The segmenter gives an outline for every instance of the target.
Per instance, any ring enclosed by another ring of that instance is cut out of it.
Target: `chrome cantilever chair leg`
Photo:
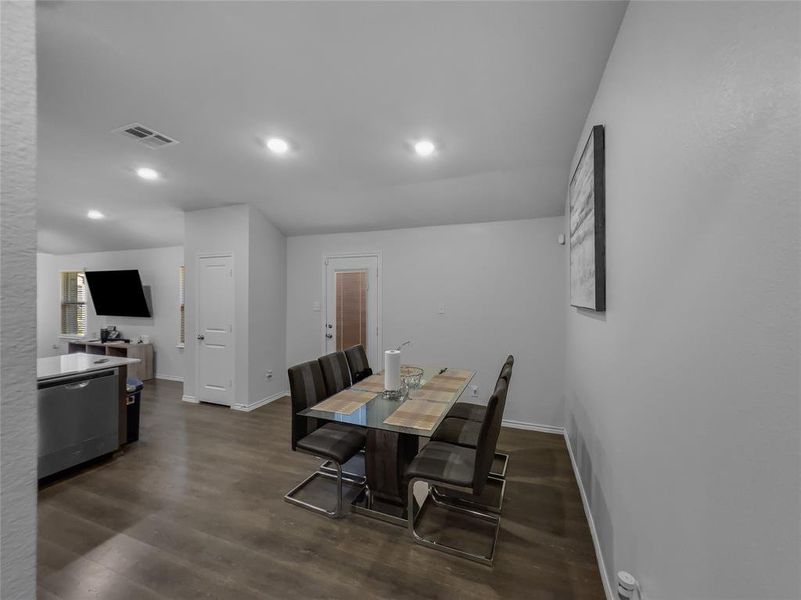
[[[456,506],[474,507],[480,510],[484,510],[500,515],[503,504],[506,484],[506,480],[494,475],[490,475],[487,480],[499,483],[500,489],[497,506],[486,504],[473,499],[474,497],[470,494],[451,495],[441,492],[439,488],[444,486],[432,484],[429,488],[431,500],[439,506],[458,507]]]
[[[500,516],[486,513],[476,510],[448,504],[443,505],[449,510],[477,518],[494,524],[494,532],[491,549],[488,555],[480,555],[427,539],[418,534],[414,527],[423,507],[415,516],[414,510],[415,506],[414,487],[415,482],[420,481],[426,483],[430,490],[433,483],[423,479],[415,478],[409,481],[407,498],[408,520],[408,529],[413,541],[423,546],[489,566],[493,564],[500,526]],[[454,486],[438,483],[437,486],[464,492],[464,489]]]
[[[348,472],[342,465],[343,479],[350,483],[362,485],[366,483],[366,477],[364,473]],[[330,460],[327,460],[317,469],[331,474],[336,474],[336,467],[334,462]],[[361,450],[358,456],[361,456],[362,462],[364,459],[364,450]]]
[[[317,470],[287,493],[284,497],[285,501],[317,513],[322,514],[331,518],[340,518],[344,516],[343,505],[343,475],[341,465],[335,462],[330,461],[336,468],[336,475],[320,470]],[[334,511],[329,511],[322,507],[314,505],[294,497],[300,491],[311,481],[318,476],[336,480],[337,485],[336,492],[336,507]],[[357,484],[358,483],[345,479],[349,483]]]

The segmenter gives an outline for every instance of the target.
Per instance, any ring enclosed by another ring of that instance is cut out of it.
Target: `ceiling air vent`
[[[133,123],[114,130],[112,131],[138,141],[143,144],[151,148],[159,148],[178,143],[178,141],[154,130],[137,123]]]

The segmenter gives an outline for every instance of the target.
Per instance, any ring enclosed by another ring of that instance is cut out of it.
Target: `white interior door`
[[[326,299],[323,326],[324,351],[328,353],[341,350],[357,344],[364,344],[371,367],[376,373],[382,369],[380,336],[379,285],[379,266],[378,255],[367,256],[329,257],[324,258],[325,274],[325,286],[324,295]]]
[[[209,402],[231,406],[234,402],[234,333],[233,329],[234,299],[233,256],[198,257],[197,282],[197,400],[204,402]]]

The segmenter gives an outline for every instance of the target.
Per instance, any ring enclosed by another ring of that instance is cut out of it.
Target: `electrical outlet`
[[[265,374],[265,378],[266,380],[270,380],[273,376],[273,371],[271,370],[267,370]]]
[[[471,388],[471,396],[474,397],[478,397],[479,393],[479,387],[476,385],[472,385]]]

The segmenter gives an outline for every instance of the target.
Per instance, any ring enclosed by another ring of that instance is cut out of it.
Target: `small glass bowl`
[[[406,365],[402,365],[400,371],[402,387],[407,390],[420,388],[424,371],[422,368]]]

